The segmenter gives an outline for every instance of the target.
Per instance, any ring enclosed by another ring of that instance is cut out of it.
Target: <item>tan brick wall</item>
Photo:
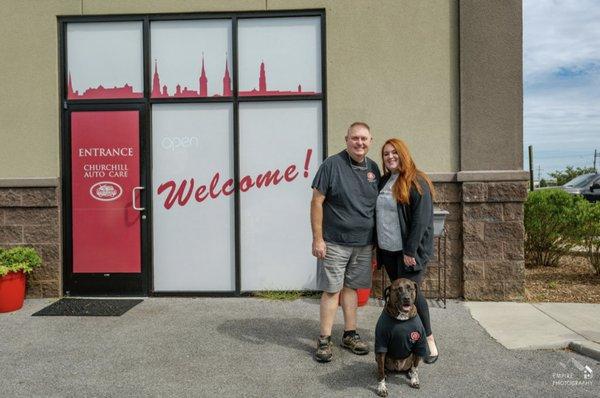
[[[30,187],[28,188],[0,188],[0,246],[6,248],[17,246],[30,246],[36,249],[42,258],[42,266],[28,276],[27,285],[27,297],[53,297],[60,296],[61,260],[60,244],[59,195],[58,189],[54,187]]]
[[[464,231],[463,242],[464,298],[474,300],[517,300],[523,298],[524,288],[524,250],[523,203],[527,195],[526,183],[520,182],[464,182],[463,187],[462,227]]]

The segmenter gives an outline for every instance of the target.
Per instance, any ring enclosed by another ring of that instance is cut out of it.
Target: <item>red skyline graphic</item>
[[[261,61],[259,73],[259,89],[254,88],[248,91],[239,91],[239,96],[265,96],[288,95],[304,95],[317,94],[313,91],[302,91],[301,83],[297,85],[297,91],[289,91],[271,90],[267,90],[267,79],[264,61]]]
[[[167,85],[161,86],[157,60],[155,60],[151,96],[153,98],[195,98],[208,97],[208,79],[206,75],[204,56],[202,57],[201,72],[198,82],[198,91],[191,89],[186,86],[182,88],[180,84],[175,85],[175,91],[171,94]],[[91,87],[85,90],[83,94],[73,90],[71,75],[69,71],[68,90],[68,99],[94,99],[117,98],[143,98],[143,93],[133,91],[133,87],[127,83],[121,87],[106,88],[101,85],[95,88]],[[296,91],[286,90],[267,90],[267,75],[264,61],[261,61],[259,69],[258,89],[246,90],[239,91],[239,96],[264,96],[307,95],[316,94],[316,91],[303,91],[300,83]],[[232,97],[230,72],[226,60],[224,74],[222,80],[222,89],[221,94],[214,94],[213,97]]]
[[[166,98],[170,97],[183,98],[193,98],[208,97],[208,79],[206,75],[204,56],[203,54],[202,59],[201,73],[198,81],[199,83],[199,90],[197,91],[189,89],[186,85],[182,90],[180,83],[175,86],[175,92],[172,94],[169,93],[169,89],[166,84],[161,87],[160,78],[158,71],[157,61],[155,58],[154,72],[153,77],[151,97],[154,98]],[[226,60],[225,65],[225,70],[222,82],[222,93],[212,95],[215,97],[227,97],[231,96],[231,80],[227,62]]]
[[[67,99],[102,99],[125,98],[143,98],[143,92],[134,92],[132,86],[127,83],[121,87],[114,86],[111,88],[107,88],[101,85],[94,87],[87,88],[81,95],[78,90],[76,91],[73,90],[71,74],[69,71],[68,82],[68,88]]]
[[[161,86],[157,63],[157,59],[155,62],[151,97],[156,98],[181,97],[193,98],[196,97],[208,97],[208,80],[206,74],[204,56],[202,58],[201,73],[199,79],[199,91],[191,90],[186,86],[182,88],[180,84],[176,85],[174,93],[170,95],[168,85]],[[301,85],[298,85],[297,91],[289,91],[267,90],[267,77],[264,62],[261,62],[259,73],[259,89],[254,88],[246,91],[239,91],[239,96],[262,96],[285,95],[308,95],[316,93],[313,91],[302,91]],[[214,98],[222,96],[227,97],[232,96],[231,87],[231,78],[227,63],[226,61],[224,74],[222,80],[222,90],[221,94],[213,94]]]

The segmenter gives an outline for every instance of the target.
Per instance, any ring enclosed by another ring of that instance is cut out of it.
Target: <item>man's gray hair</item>
[[[357,127],[361,127],[367,129],[369,132],[370,134],[370,128],[368,124],[364,122],[359,121],[352,123],[349,127],[346,134],[346,138],[352,130]]]

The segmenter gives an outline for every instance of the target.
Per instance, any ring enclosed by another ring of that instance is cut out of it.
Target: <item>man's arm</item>
[[[323,204],[326,197],[318,190],[313,187],[313,194],[311,202],[311,211],[310,213],[313,238],[312,247],[312,254],[319,259],[323,259],[325,257],[326,249],[326,245],[323,236],[323,231],[322,227],[323,219]]]

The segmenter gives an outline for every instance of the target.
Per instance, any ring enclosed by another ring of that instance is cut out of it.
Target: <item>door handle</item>
[[[134,187],[132,191],[132,206],[134,210],[140,211],[144,211],[145,209],[145,207],[136,207],[136,191],[140,191],[145,189],[145,187],[139,186],[138,187]],[[140,196],[140,200],[141,202],[141,198]]]

